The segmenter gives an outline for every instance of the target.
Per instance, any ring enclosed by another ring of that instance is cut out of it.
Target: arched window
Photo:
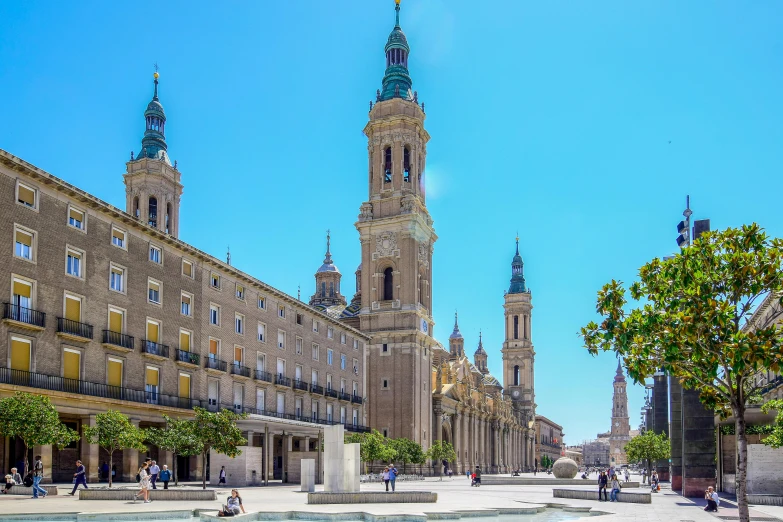
[[[404,173],[404,182],[410,182],[410,173],[411,169],[410,156],[410,149],[406,146],[404,149],[403,165]]]
[[[139,197],[135,196],[133,200],[133,215],[137,218],[141,217],[140,216],[139,201]]]
[[[518,339],[519,337],[519,316],[515,315],[513,318],[513,339]]]
[[[325,282],[322,282],[321,285],[321,297],[326,297],[326,287]]]
[[[388,300],[393,300],[393,271],[391,267],[389,267],[384,270],[384,287],[384,291],[383,300],[390,301]]]
[[[148,222],[150,226],[157,227],[157,199],[154,197],[150,197],[148,204]]]
[[[166,233],[170,233],[171,226],[171,213],[172,215],[171,208],[171,203],[167,203],[166,207],[165,226],[165,231]]]
[[[334,282],[330,282],[330,297],[334,297],[335,293],[334,292]]]
[[[392,180],[392,152],[391,147],[386,147],[384,154],[384,182],[389,184]]]
[[[513,374],[513,380],[514,386],[519,386],[520,384],[520,369],[519,365],[515,365],[514,367]]]

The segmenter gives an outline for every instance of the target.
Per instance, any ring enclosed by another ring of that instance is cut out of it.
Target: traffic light
[[[678,236],[676,241],[678,246],[682,248],[689,246],[689,219],[685,219],[687,220],[680,221],[677,227]]]

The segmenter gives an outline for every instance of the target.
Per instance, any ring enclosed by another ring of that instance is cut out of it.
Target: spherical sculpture
[[[552,470],[555,477],[559,479],[573,479],[576,475],[578,471],[578,466],[571,458],[561,457],[553,464]]]

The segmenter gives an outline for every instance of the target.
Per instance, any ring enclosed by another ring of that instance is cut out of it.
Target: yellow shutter
[[[150,288],[151,290],[159,292],[160,290],[160,288],[158,284],[153,282],[149,282]]]
[[[109,327],[110,331],[117,333],[122,333],[123,319],[123,315],[121,312],[110,310],[109,315]]]
[[[215,339],[210,339],[209,350],[210,354],[217,356],[218,352],[218,343]]]
[[[70,379],[78,380],[80,377],[80,353],[67,350],[63,352],[63,378]]]
[[[113,360],[109,360],[107,367],[107,385],[121,387],[122,385],[123,364],[121,361]]]
[[[180,334],[180,344],[179,349],[183,351],[189,352],[190,346],[190,335],[186,332],[181,331]]]
[[[120,241],[124,241],[124,238],[125,236],[123,232],[115,229],[113,229],[112,233],[113,237],[119,239]]]
[[[185,398],[190,398],[190,376],[185,374],[179,374],[179,396]]]
[[[13,281],[13,293],[22,297],[31,298],[31,292],[32,286],[17,280]]]
[[[29,188],[19,185],[18,190],[18,199],[23,202],[31,206],[35,206],[35,192]]]
[[[19,230],[16,230],[16,242],[20,243],[29,247],[32,247],[32,236],[29,234]]]
[[[159,342],[159,331],[158,324],[151,322],[147,322],[147,340],[157,343]]]
[[[26,342],[14,339],[11,340],[11,369],[15,370],[30,371],[30,351],[31,345]]]
[[[242,349],[239,347],[235,347],[234,352],[235,352],[234,361],[238,361],[241,362],[242,360]]]
[[[159,386],[159,372],[155,369],[147,367],[146,370],[146,384],[148,385],[155,386]]]
[[[188,262],[183,262],[183,273],[187,276],[192,277],[192,266],[193,265]]]
[[[81,319],[81,300],[70,296],[65,296],[65,318],[69,320],[79,322]]]

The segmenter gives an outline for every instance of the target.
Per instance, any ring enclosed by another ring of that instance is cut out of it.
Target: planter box
[[[430,492],[409,491],[407,492],[367,492],[345,493],[328,493],[322,492],[308,493],[308,504],[362,504],[385,503],[433,503],[437,502],[437,494]]]
[[[7,493],[10,495],[16,495],[32,497],[33,495],[33,487],[26,487],[22,485],[16,485]],[[38,485],[42,488],[47,491],[47,495],[58,495],[57,487],[52,485]]]
[[[166,490],[160,489],[148,491],[150,500],[161,501],[213,501],[217,500],[217,495],[215,490],[189,489],[170,489]],[[90,488],[90,489],[79,489],[79,500],[133,500],[139,490],[137,488],[131,489],[104,489]]]
[[[598,501],[598,490],[597,486],[594,490],[557,488],[553,489],[553,497],[558,498],[563,498],[589,500]],[[651,504],[651,493],[642,491],[634,492],[626,491],[622,491],[616,495],[619,503],[638,503]],[[609,492],[607,492],[607,498],[609,498]]]

